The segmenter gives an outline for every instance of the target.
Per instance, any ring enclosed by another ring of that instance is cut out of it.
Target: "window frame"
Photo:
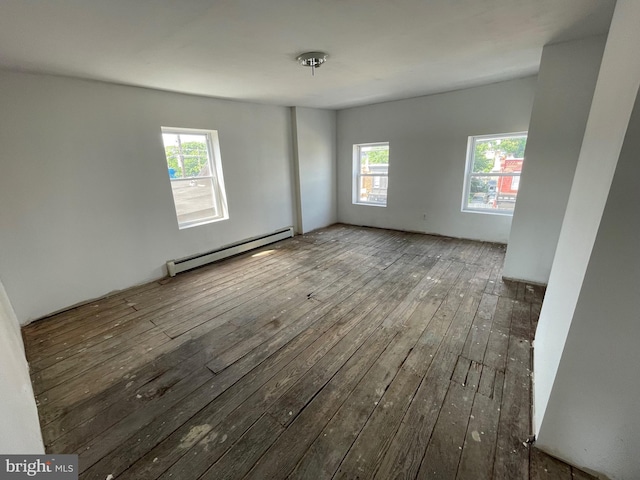
[[[352,203],[356,205],[360,205],[380,207],[387,207],[388,203],[389,172],[382,174],[361,174],[361,151],[362,147],[367,147],[386,146],[390,156],[391,149],[389,141],[384,141],[382,142],[374,142],[354,144],[353,147],[352,198]],[[360,200],[360,192],[361,178],[363,177],[386,177],[386,185],[385,189],[387,193],[387,197],[384,204],[375,202],[364,201]]]
[[[465,213],[478,213],[492,215],[513,216],[513,210],[494,210],[486,208],[473,208],[469,202],[471,186],[471,179],[474,177],[516,177],[520,178],[522,172],[486,172],[474,173],[473,168],[475,161],[475,149],[477,141],[488,141],[509,138],[526,137],[528,142],[528,131],[522,131],[518,132],[513,132],[497,134],[490,134],[470,136],[468,138],[464,182],[462,196],[462,206],[461,211]],[[515,202],[517,204],[517,193]],[[524,165],[524,155],[523,157],[523,167]]]
[[[199,129],[178,127],[167,127],[161,126],[161,134],[188,135],[201,135],[206,138],[207,156],[210,175],[197,177],[171,178],[163,139],[163,149],[165,165],[167,169],[167,174],[169,178],[177,223],[180,230],[208,224],[228,219],[229,217],[219,144],[218,130]],[[180,221],[176,204],[176,200],[173,190],[173,182],[182,182],[196,178],[200,180],[207,179],[211,181],[212,187],[212,197],[214,208],[219,214],[212,217],[206,217],[184,222]]]

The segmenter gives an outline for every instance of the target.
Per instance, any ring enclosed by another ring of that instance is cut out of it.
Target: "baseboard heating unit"
[[[243,241],[226,246],[216,250],[179,259],[166,262],[169,276],[173,277],[178,273],[195,268],[254,249],[294,236],[292,226],[284,229],[268,234],[251,238]]]

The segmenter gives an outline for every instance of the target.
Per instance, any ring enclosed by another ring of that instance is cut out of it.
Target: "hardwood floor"
[[[29,325],[23,331],[47,452],[79,454],[81,479],[263,479],[306,478],[551,479],[591,478],[585,474],[524,444],[530,435],[531,381],[531,342],[543,295],[542,288],[500,279],[505,246],[494,244],[375,229],[337,225],[167,279],[144,285]]]

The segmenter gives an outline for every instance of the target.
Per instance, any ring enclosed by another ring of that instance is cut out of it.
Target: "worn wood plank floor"
[[[529,447],[531,395],[531,342],[544,291],[536,286],[501,281],[504,246],[494,244],[375,229],[336,225],[161,281],[150,283],[37,322],[23,329],[47,452],[79,454],[81,479],[276,479],[292,478],[381,479],[589,478],[586,474]]]

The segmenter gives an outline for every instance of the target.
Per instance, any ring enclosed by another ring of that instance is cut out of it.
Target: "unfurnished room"
[[[1,0],[0,9],[0,478],[217,480],[222,479],[489,479],[632,480],[640,478],[640,347],[640,214],[640,101],[640,3],[635,0],[295,0],[181,1]]]

